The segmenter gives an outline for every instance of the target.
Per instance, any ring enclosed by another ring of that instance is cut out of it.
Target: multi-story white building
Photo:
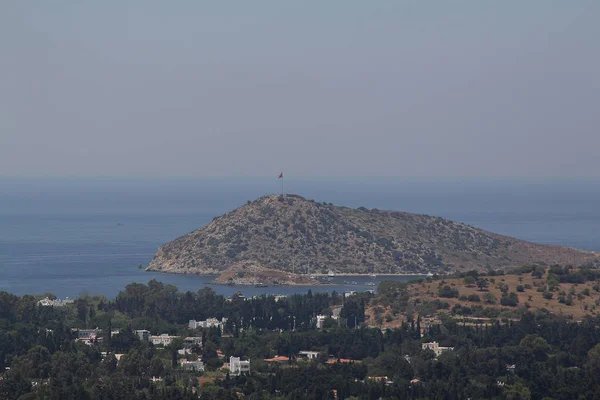
[[[241,374],[242,373],[249,373],[250,371],[250,360],[242,361],[239,357],[235,357],[231,356],[229,364],[230,374],[236,376]]]
[[[424,343],[422,344],[422,348],[423,350],[427,349],[432,350],[437,358],[440,355],[445,351],[450,351],[454,350],[454,347],[445,347],[439,346],[439,342],[433,341],[435,342]]]
[[[215,327],[219,327],[217,328],[222,329],[223,325],[225,324],[227,320],[226,318],[222,318],[221,322],[216,318],[209,318],[203,321],[189,320],[189,321],[188,325],[189,329],[196,329],[201,328],[205,329]]]
[[[326,315],[317,315],[316,320],[316,327],[317,329],[321,329],[324,327],[324,323],[327,317]]]

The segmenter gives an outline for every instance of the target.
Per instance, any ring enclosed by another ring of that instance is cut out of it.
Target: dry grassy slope
[[[505,284],[509,287],[507,291],[517,293],[519,300],[518,308],[528,303],[531,311],[546,309],[555,314],[565,316],[571,316],[577,320],[586,315],[594,315],[599,311],[600,293],[594,290],[593,286],[598,285],[598,282],[588,282],[581,284],[562,283],[557,291],[553,293],[553,299],[547,299],[543,297],[543,292],[538,292],[537,287],[546,286],[547,273],[541,279],[537,279],[528,274],[521,275],[510,275],[491,277],[486,277],[487,281],[493,280],[486,289],[482,291],[474,285],[466,285],[463,279],[458,278],[441,280],[437,280],[430,282],[417,283],[409,285],[409,292],[412,300],[418,300],[431,301],[437,299],[449,303],[451,308],[457,304],[468,306],[480,305],[484,307],[498,308],[507,310],[516,308],[503,306],[498,302],[503,295],[498,285]],[[451,298],[442,298],[438,296],[439,285],[444,286],[448,285],[459,290],[459,296],[468,296],[474,294],[480,296],[481,302],[473,302]],[[573,305],[567,305],[559,302],[558,298],[561,291],[567,293],[574,292]],[[487,293],[492,293],[498,300],[496,304],[486,304],[483,297]],[[517,292],[516,287],[520,285],[529,285],[532,289],[527,289],[523,292]],[[576,296],[582,293],[585,289],[589,290],[589,295]]]
[[[260,266],[291,271],[294,267],[296,273],[325,273],[331,270],[337,273],[423,273],[431,271],[494,268],[514,266],[535,262],[580,264],[597,258],[596,254],[563,247],[542,246],[495,234],[441,218],[401,212],[346,208],[312,201],[290,194],[285,202],[276,195],[266,196],[214,219],[211,223],[160,248],[147,269],[167,272],[211,274],[217,273],[240,261],[251,261]]]

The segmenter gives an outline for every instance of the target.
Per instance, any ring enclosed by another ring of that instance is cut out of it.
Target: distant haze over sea
[[[262,195],[279,192],[282,188],[275,175],[268,178],[227,178],[148,180],[110,179],[0,179],[0,290],[6,290],[19,294],[53,292],[60,296],[75,296],[84,292],[112,297],[129,282],[146,282],[153,278],[175,284],[183,290],[198,290],[206,279],[148,273],[137,269],[137,265],[149,262],[158,246],[202,226],[215,217]],[[364,178],[294,178],[285,176],[285,190],[310,199],[348,206],[398,210],[439,216],[462,222],[494,232],[540,243],[565,245],[600,252],[600,180],[590,179],[453,179]],[[217,291],[226,294],[239,288],[212,287]],[[256,293],[259,288],[241,288],[242,292]]]

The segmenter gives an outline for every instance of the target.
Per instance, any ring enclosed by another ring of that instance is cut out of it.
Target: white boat
[[[434,275],[430,272],[428,272],[427,277],[433,277]]]
[[[373,278],[377,277],[376,276],[375,272],[374,274],[373,272],[370,276]]]
[[[330,270],[328,273],[329,278],[330,277],[334,277],[335,275],[335,273],[334,272]]]

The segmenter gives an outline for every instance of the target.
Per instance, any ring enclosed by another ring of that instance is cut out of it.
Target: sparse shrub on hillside
[[[507,294],[509,289],[508,285],[504,283],[501,283],[496,287],[503,293],[501,294],[506,295]]]
[[[549,300],[551,300],[553,298],[553,294],[550,292],[547,291],[543,293],[543,298]]]
[[[483,296],[485,303],[490,304],[496,304],[497,298],[491,293],[487,293]]]
[[[571,294],[566,295],[568,296],[560,295],[558,298],[559,302],[569,306],[573,305],[573,295]]]
[[[438,292],[439,297],[450,298],[458,298],[459,294],[459,290],[450,286],[446,285],[446,286],[441,287]]]
[[[547,278],[546,283],[550,291],[555,291],[559,287],[560,281],[556,275],[554,274],[549,273]]]
[[[535,278],[536,279],[541,279],[543,277],[544,273],[542,270],[537,269],[531,272],[531,276]]]
[[[525,290],[524,286],[522,285],[518,285],[516,288],[517,292],[524,292]]]
[[[480,302],[481,300],[479,296],[475,294],[472,294],[468,296],[468,301],[475,302]]]
[[[513,292],[512,291],[509,295],[505,295],[501,298],[500,303],[501,305],[505,306],[509,306],[513,307],[517,306],[519,302],[517,294]]]
[[[463,280],[464,284],[469,287],[476,283],[475,282],[475,277],[468,275],[470,276],[465,276]]]

